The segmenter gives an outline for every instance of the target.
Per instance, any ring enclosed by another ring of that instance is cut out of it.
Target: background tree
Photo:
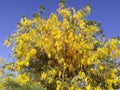
[[[120,44],[120,40],[116,38],[112,38],[107,41],[104,36],[102,32],[99,28],[100,24],[94,21],[90,21],[85,19],[91,12],[90,5],[87,5],[83,8],[77,11],[73,8],[65,8],[63,2],[61,2],[56,12],[51,14],[48,18],[42,18],[37,15],[33,15],[32,19],[27,19],[27,17],[22,17],[18,25],[18,30],[8,38],[5,42],[6,45],[10,46],[12,41],[12,54],[16,60],[12,65],[13,66],[7,65],[9,70],[13,70],[19,74],[17,76],[9,80],[15,82],[15,85],[11,85],[13,86],[18,85],[16,86],[20,88],[26,87],[25,90],[30,90],[28,89],[37,90],[43,89],[52,90],[89,90],[110,90],[117,89],[119,80],[117,73],[117,68],[113,64],[116,63],[116,59],[120,57],[120,50],[119,46]],[[7,84],[10,88],[10,89],[14,90],[14,88]],[[7,81],[8,83],[8,79],[4,79]],[[38,87],[40,89],[34,89]],[[59,0],[62,1],[64,0]]]

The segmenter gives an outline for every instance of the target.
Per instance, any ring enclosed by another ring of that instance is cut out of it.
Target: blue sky
[[[3,44],[5,39],[12,33],[16,31],[17,21],[18,23],[20,19],[23,14],[27,16],[29,18],[31,18],[32,14],[32,13],[37,12],[39,7],[41,4],[45,6],[46,9],[43,15],[44,16],[49,16],[50,13],[55,11],[56,10],[58,6],[58,1],[60,0],[0,0],[0,57],[4,58],[9,61],[11,59],[8,56],[10,52],[10,48],[6,48]],[[119,36],[120,34],[120,0],[66,0],[66,6],[69,7],[73,7],[77,9],[77,11],[80,7],[84,7],[86,4],[90,3],[91,5],[92,12],[91,13],[88,17],[87,19],[94,20],[102,23],[101,29],[103,30],[106,37],[108,39],[113,36]]]

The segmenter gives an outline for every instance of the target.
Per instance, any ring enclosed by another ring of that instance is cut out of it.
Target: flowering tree
[[[116,67],[112,67],[112,63],[111,62],[115,63],[116,59],[120,57],[120,50],[119,46],[120,44],[120,40],[116,38],[112,38],[107,41],[104,36],[100,28],[100,24],[96,22],[84,19],[89,15],[91,10],[89,5],[87,5],[83,8],[77,11],[73,8],[65,8],[63,3],[60,3],[59,7],[56,12],[51,14],[48,18],[42,18],[37,14],[33,15],[32,19],[28,19],[27,17],[23,16],[18,24],[18,30],[9,37],[4,43],[8,46],[12,45],[12,54],[16,60],[11,64],[6,64],[5,68],[13,71],[19,73],[13,78],[5,78],[3,82],[14,82],[14,85],[10,85],[8,88],[13,89],[16,84],[16,87],[22,88],[26,86],[27,90],[31,89],[34,90],[39,90],[43,89],[48,90],[101,90],[112,90],[117,88],[118,86],[119,79],[117,75],[117,71]],[[34,88],[40,88],[38,89],[32,89]],[[1,83],[1,88],[3,87]]]

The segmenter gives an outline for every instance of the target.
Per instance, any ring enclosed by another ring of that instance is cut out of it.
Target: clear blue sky
[[[41,4],[43,4],[44,5],[46,9],[43,15],[48,16],[49,16],[50,13],[54,11],[55,13],[55,11],[58,6],[58,1],[60,0],[0,0],[0,57],[2,57],[6,59],[6,60],[10,60],[10,58],[8,56],[10,52],[10,48],[7,48],[3,45],[4,41],[7,37],[7,36],[11,35],[11,33],[15,32],[17,24],[17,21],[18,23],[21,17],[23,13],[25,15],[29,18],[31,18],[32,14],[32,13],[36,12]],[[102,23],[102,27],[101,27],[104,31],[104,33],[107,39],[108,39],[113,36],[119,36],[120,34],[120,0],[66,0],[66,5],[67,7],[72,6],[76,8],[77,9],[84,6],[89,3],[91,4],[92,11],[88,18],[88,19],[98,21]]]

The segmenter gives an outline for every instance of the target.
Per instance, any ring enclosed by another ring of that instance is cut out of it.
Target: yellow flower
[[[82,16],[83,18],[81,11],[77,11],[79,12],[73,14],[73,17],[78,20],[81,20]]]
[[[5,40],[4,45],[6,45],[8,48],[11,44],[11,38],[7,38],[9,39]]]
[[[26,30],[25,29],[25,28],[26,27],[22,26],[18,28],[22,31]]]
[[[47,75],[44,71],[41,76],[41,80],[45,80],[47,76]]]
[[[64,64],[64,68],[63,66],[64,70],[67,68],[67,64],[65,62]]]
[[[68,89],[70,90],[75,90],[75,87],[73,86]]]
[[[62,73],[63,72],[59,71],[58,76],[61,77]]]
[[[79,72],[78,76],[79,75],[82,79],[83,78],[86,76],[84,72]]]
[[[85,8],[87,11],[89,15],[91,11],[90,5],[87,5]]]
[[[59,84],[56,88],[56,90],[60,90],[61,86]]]
[[[91,90],[91,86],[89,85],[87,85],[86,88],[86,90]]]
[[[99,68],[101,70],[105,69],[104,68],[104,67],[100,65]]]
[[[58,80],[56,82],[57,88],[56,86],[56,90],[60,90],[62,85],[62,82]]]
[[[53,82],[53,78],[48,78],[48,83],[52,83]]]
[[[48,54],[48,58],[51,58],[51,54],[49,52]]]
[[[20,74],[17,78],[16,76],[15,81],[21,85],[23,85],[27,83],[28,81],[29,83],[29,77],[26,73],[22,73],[24,74]]]

